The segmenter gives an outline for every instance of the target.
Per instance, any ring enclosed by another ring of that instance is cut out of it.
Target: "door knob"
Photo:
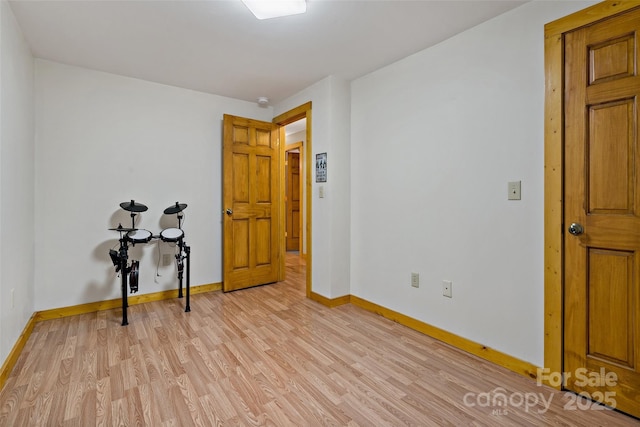
[[[233,213],[232,209],[228,208],[227,208],[225,212],[227,215],[231,216]]]
[[[577,223],[572,223],[569,227],[568,229],[569,233],[575,236],[581,235],[584,231],[583,226]]]

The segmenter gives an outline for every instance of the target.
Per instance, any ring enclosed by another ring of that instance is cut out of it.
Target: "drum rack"
[[[164,214],[177,214],[178,228],[165,229],[158,235],[152,235],[149,231],[135,228],[135,217],[137,213],[146,211],[148,207],[133,200],[120,204],[121,208],[130,212],[132,227],[127,229],[120,224],[115,228],[110,228],[110,230],[119,232],[119,252],[112,249],[108,252],[117,272],[121,272],[122,312],[122,326],[128,325],[127,309],[128,305],[128,286],[133,294],[138,291],[138,261],[133,259],[130,266],[128,262],[128,256],[129,242],[133,247],[137,243],[147,243],[156,237],[165,242],[176,242],[179,250],[175,257],[177,262],[179,287],[178,292],[178,298],[183,298],[183,271],[186,266],[186,297],[185,312],[190,312],[190,247],[186,244],[182,227],[182,211],[188,206],[177,202],[164,210]]]

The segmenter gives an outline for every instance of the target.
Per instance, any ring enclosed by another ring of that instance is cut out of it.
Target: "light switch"
[[[325,197],[325,193],[324,186],[320,185],[322,186],[319,186],[319,198],[323,198]]]
[[[508,200],[521,200],[521,181],[515,181],[513,182],[508,182]]]

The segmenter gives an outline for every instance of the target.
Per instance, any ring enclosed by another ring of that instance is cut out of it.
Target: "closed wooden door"
[[[640,416],[640,160],[638,138],[640,79],[637,72],[639,47],[640,11],[635,10],[566,34],[565,43],[565,121],[564,244],[565,248],[564,297],[564,369],[567,388],[636,416]]]
[[[285,196],[286,228],[287,232],[286,245],[286,251],[300,250],[301,218],[300,212],[301,204],[300,160],[300,152],[287,151],[286,162],[286,189]]]
[[[279,183],[280,174],[278,128],[271,123],[233,116],[225,114],[223,126],[223,225],[223,288],[225,292],[278,281],[280,253],[280,211],[282,204],[282,194]]]

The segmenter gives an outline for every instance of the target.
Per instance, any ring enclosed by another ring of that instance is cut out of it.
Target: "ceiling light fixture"
[[[260,20],[305,13],[306,11],[306,0],[242,0],[246,7]]]

